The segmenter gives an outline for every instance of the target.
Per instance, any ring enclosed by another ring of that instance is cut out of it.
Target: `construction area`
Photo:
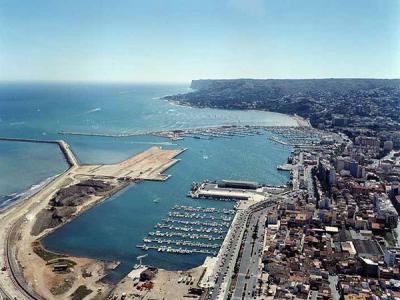
[[[163,171],[175,164],[178,160],[173,158],[187,149],[171,149],[167,150],[154,146],[128,159],[116,164],[92,165],[84,165],[80,166],[79,175],[85,176],[90,178],[94,177],[109,178],[121,178],[129,180],[158,180],[162,181],[168,179],[169,175],[163,175]]]
[[[112,292],[110,299],[186,299],[200,299],[201,295],[203,294],[204,290],[198,286],[199,282],[204,274],[205,268],[202,266],[186,271],[179,272],[175,271],[170,271],[148,267],[138,266],[138,268],[133,270],[120,282]]]

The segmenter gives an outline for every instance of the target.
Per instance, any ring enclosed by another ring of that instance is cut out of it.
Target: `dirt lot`
[[[198,288],[198,283],[205,269],[202,267],[198,267],[184,272],[178,271],[170,271],[159,269],[155,277],[152,281],[154,285],[152,289],[144,289],[141,291],[136,288],[142,284],[142,282],[135,286],[133,278],[126,277],[119,283],[113,292],[113,296],[120,297],[124,292],[127,296],[126,299],[145,299],[149,300],[154,299],[163,299],[167,300],[172,299],[176,300],[185,299],[199,299],[199,297],[194,295],[189,295],[189,288]],[[182,278],[186,278],[185,282],[183,282]],[[182,282],[178,282],[180,278]]]

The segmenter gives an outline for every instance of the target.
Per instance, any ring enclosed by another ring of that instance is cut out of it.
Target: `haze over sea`
[[[173,176],[166,182],[145,182],[132,186],[85,213],[45,239],[44,243],[49,249],[82,256],[121,261],[123,265],[117,270],[118,275],[126,273],[136,261],[136,256],[144,253],[136,247],[155,224],[165,217],[174,204],[220,207],[232,207],[232,203],[204,200],[192,200],[185,197],[193,181],[228,179],[254,180],[262,183],[285,184],[289,175],[276,170],[276,166],[284,162],[291,151],[289,147],[270,142],[265,135],[199,140],[188,138],[182,141],[172,142],[164,138],[149,136],[137,136],[122,138],[76,136],[59,135],[59,131],[89,132],[118,134],[142,131],[172,129],[230,124],[245,125],[297,125],[292,117],[276,113],[255,111],[231,111],[193,108],[176,105],[158,98],[163,95],[187,92],[189,88],[185,85],[139,84],[89,84],[5,83],[0,85],[0,136],[66,140],[82,163],[114,163],[133,155],[153,145],[189,148],[179,157],[181,161],[166,172]],[[0,205],[15,200],[19,194],[35,186],[47,178],[63,172],[67,166],[56,146],[15,142],[0,142],[0,169],[4,172],[0,179]],[[146,263],[170,269],[187,269],[201,264],[205,255],[183,255],[161,254],[150,250]]]

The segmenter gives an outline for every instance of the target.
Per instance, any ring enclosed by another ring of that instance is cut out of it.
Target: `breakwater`
[[[23,138],[1,137],[0,136],[0,141],[22,142],[36,143],[57,144],[62,152],[67,162],[70,166],[71,167],[80,165],[76,157],[72,151],[70,147],[65,141],[61,140],[43,140],[37,139]]]

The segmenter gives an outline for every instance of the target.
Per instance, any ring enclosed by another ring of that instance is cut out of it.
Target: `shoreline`
[[[312,126],[309,120],[302,117],[296,114],[294,114],[293,117],[296,121],[297,122],[299,127],[305,127],[312,128]]]
[[[215,107],[196,105],[191,104],[174,99],[168,99],[165,97],[173,96],[175,95],[168,95],[170,96],[165,96],[160,98],[160,99],[168,102],[175,106],[204,109],[210,109],[224,111],[235,111],[242,112],[240,111],[247,112],[266,112],[284,116],[288,116],[294,119],[299,124],[298,120],[295,116],[299,117],[298,118],[307,122],[304,118],[299,116],[296,114],[293,115],[289,113],[278,112],[274,111],[259,109],[249,109],[229,108],[225,108]],[[248,125],[250,126],[254,126],[275,127],[293,127],[295,126],[281,125],[270,125],[272,126],[264,125]],[[225,126],[223,125],[215,125],[218,126]],[[226,124],[229,125],[235,125],[233,124]],[[209,127],[211,126],[207,126],[205,127]]]
[[[29,188],[25,189],[22,191],[18,191],[11,194],[4,196],[9,198],[12,194],[13,196],[0,204],[0,214],[12,206],[17,204],[22,201],[32,196],[39,191],[56,178],[63,174],[65,171],[64,172],[48,177],[41,181],[37,183],[32,184]]]
[[[0,252],[5,258],[9,272],[0,273],[0,279],[3,277],[4,287],[9,287],[12,292],[11,296],[24,299],[26,295],[31,293],[33,299],[42,299],[35,294],[38,293],[52,299],[54,295],[50,295],[48,289],[44,293],[43,286],[47,286],[42,282],[44,274],[38,274],[34,270],[39,268],[52,277],[56,277],[38,256],[31,256],[31,248],[34,242],[41,242],[43,238],[57,230],[91,208],[105,201],[129,186],[143,180],[163,180],[168,177],[162,173],[180,160],[174,158],[186,149],[162,150],[158,147],[152,147],[116,165],[86,165],[70,164],[69,168],[32,194],[18,202],[0,211],[1,216],[0,227],[5,229],[0,232],[5,237],[0,239],[4,244],[0,249],[4,252]],[[112,183],[111,190],[103,193],[92,195],[77,207],[77,211],[56,227],[44,228],[35,236],[31,232],[39,212],[49,206],[49,201],[60,189],[71,186],[85,180],[85,176],[92,178],[91,170],[96,172],[94,179]],[[129,180],[117,180],[117,177],[103,178],[103,174],[110,172],[116,176],[119,169],[137,173],[137,168],[146,170],[146,164],[152,170]],[[85,258],[66,255],[71,260],[89,263],[99,271],[99,263],[104,264],[104,260]],[[63,143],[67,150],[72,153],[67,144]],[[44,251],[48,251],[44,246]],[[33,288],[32,283],[35,283]]]

